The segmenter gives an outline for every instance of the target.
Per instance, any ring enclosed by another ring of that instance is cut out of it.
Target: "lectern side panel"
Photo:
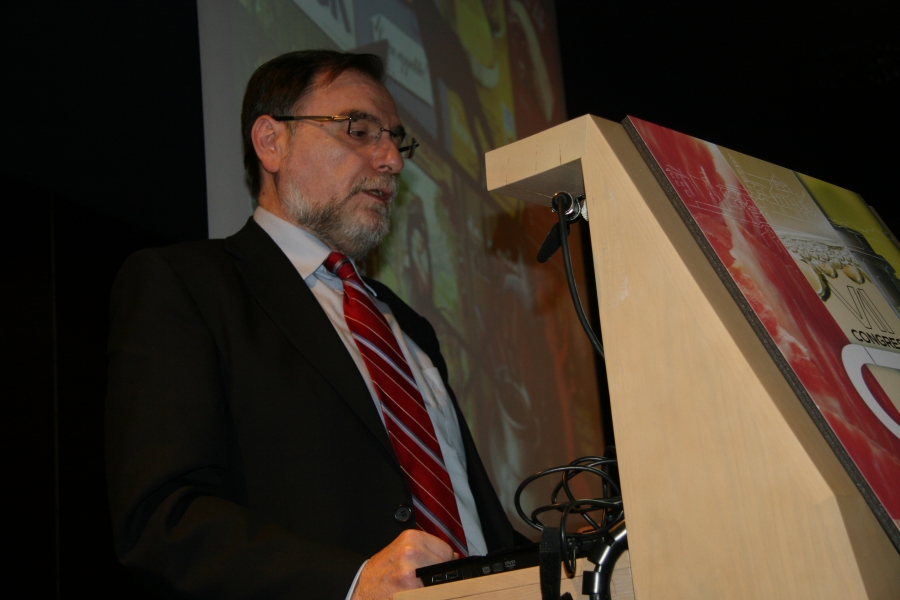
[[[680,203],[715,255],[713,261],[727,272],[726,278],[749,317],[820,429],[863,492],[896,547],[900,549],[900,412],[900,386],[894,381],[900,377],[900,288],[887,261],[872,250],[859,232],[830,220],[799,177],[790,170],[632,118],[631,124],[650,154],[676,203]],[[824,196],[828,186],[820,181],[819,195]]]
[[[757,598],[888,598],[900,579],[888,575],[900,567],[897,555],[870,512],[850,505],[859,495],[776,366],[621,127],[598,119],[583,162],[611,398],[626,510],[636,597]],[[871,570],[859,565],[859,547],[872,547],[877,555]]]

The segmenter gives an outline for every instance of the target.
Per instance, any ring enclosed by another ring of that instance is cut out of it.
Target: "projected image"
[[[450,372],[450,380],[498,492],[511,517],[514,490],[528,474],[582,455],[603,453],[603,447],[594,356],[572,310],[561,262],[538,265],[534,256],[555,217],[545,209],[485,191],[484,153],[562,122],[565,117],[552,1],[541,0],[233,0],[215,16],[227,22],[232,46],[222,66],[209,67],[204,55],[204,72],[220,68],[232,91],[204,101],[221,103],[223,115],[233,109],[236,122],[244,84],[256,67],[276,55],[295,49],[324,48],[375,53],[385,59],[388,86],[407,129],[422,144],[401,175],[401,192],[396,201],[392,232],[379,250],[362,265],[367,274],[387,284],[435,326]],[[584,291],[579,235],[573,229],[573,254]],[[240,226],[251,210],[245,199],[227,200],[246,209],[226,235]],[[234,177],[223,167],[207,166],[221,177]],[[211,236],[217,209],[210,200]]]

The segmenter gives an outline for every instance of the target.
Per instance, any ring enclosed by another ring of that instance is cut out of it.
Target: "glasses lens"
[[[374,144],[378,142],[383,134],[387,133],[392,143],[399,149],[410,152],[414,151],[415,143],[413,139],[410,146],[406,143],[410,138],[401,127],[398,131],[393,131],[382,127],[380,123],[374,120],[367,118],[354,117],[349,120],[348,127],[348,135],[355,141],[361,145],[365,145]]]
[[[371,120],[363,118],[351,118],[348,127],[348,135],[354,140],[362,145],[375,144],[380,137],[380,125]]]
[[[390,131],[391,140],[397,148],[405,147],[408,137],[402,130],[399,132]]]

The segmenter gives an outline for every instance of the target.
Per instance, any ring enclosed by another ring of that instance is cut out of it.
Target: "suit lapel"
[[[226,239],[226,249],[236,260],[237,267],[247,285],[263,309],[281,330],[296,349],[335,390],[373,434],[396,465],[396,460],[383,424],[378,414],[369,391],[354,362],[330,321],[297,271],[277,245],[252,219],[236,234]]]

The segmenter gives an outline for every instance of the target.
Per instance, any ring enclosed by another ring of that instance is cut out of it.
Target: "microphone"
[[[554,224],[548,233],[537,254],[537,262],[544,263],[561,247],[562,241],[559,231],[559,224]],[[567,221],[564,226],[564,230],[567,238],[569,231],[569,224]]]

